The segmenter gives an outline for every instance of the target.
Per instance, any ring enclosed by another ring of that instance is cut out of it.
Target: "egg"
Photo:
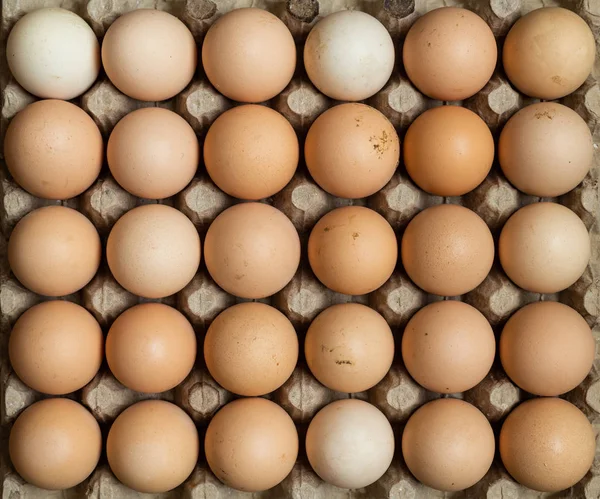
[[[417,185],[428,193],[440,196],[459,196],[470,192],[482,182],[490,171],[494,157],[494,140],[486,123],[475,113],[465,108],[456,106],[442,106],[427,110],[413,122],[406,133],[404,145],[404,161],[408,174]]]
[[[120,482],[132,489],[146,493],[159,493],[168,491],[182,484],[192,472],[197,462],[199,453],[199,436],[193,421],[184,411],[172,403],[160,400],[146,400],[135,404],[124,410],[113,423],[109,432],[106,445],[106,453],[111,470]]]
[[[590,258],[590,239],[586,227],[576,214],[564,206],[554,203],[542,202],[528,205],[520,209],[509,218],[502,230],[499,241],[499,255],[502,266],[509,278],[518,286],[526,290],[539,293],[553,293],[561,291],[575,283],[585,271]]]
[[[182,313],[172,307],[159,303],[143,303],[128,309],[119,316],[111,326],[106,339],[106,356],[109,367],[117,380],[130,389],[145,393],[157,393],[172,389],[182,382],[190,372],[195,363],[197,347],[196,337],[192,326]]]
[[[27,482],[42,489],[55,490],[68,489],[81,483],[94,471],[100,458],[102,447],[102,437],[100,427],[92,415],[81,405],[69,399],[61,398],[50,398],[35,403],[24,410],[15,421],[10,432],[8,448],[12,464],[21,477]]]
[[[80,108],[70,103],[58,100],[44,100],[30,104],[12,119],[7,129],[4,141],[4,151],[7,167],[16,182],[27,191],[35,196],[50,199],[68,199],[80,194],[93,184],[100,172],[104,156],[102,135],[92,118]]]
[[[573,110],[563,105],[553,102],[540,102],[523,108],[509,119],[501,132],[498,149],[500,166],[510,182],[521,191],[534,196],[545,197],[554,197],[564,194],[577,186],[587,174],[593,163],[594,146],[592,136],[586,122]]]
[[[457,205],[443,204],[425,209],[411,220],[404,233],[401,246],[402,262],[409,277],[418,286],[429,293],[445,296],[456,296],[469,292],[481,284],[490,271],[494,258],[494,241],[489,229],[483,220],[473,211]]]
[[[469,10],[452,7],[443,7],[428,12],[417,20],[410,29],[406,37],[403,48],[403,57],[404,67],[411,82],[423,93],[429,97],[445,101],[463,100],[472,96],[483,88],[491,77],[497,63],[497,48],[494,36],[489,26],[481,17]]]
[[[222,212],[209,227],[205,241],[205,258],[207,268],[211,276],[220,287],[229,293],[242,298],[264,298],[275,294],[290,282],[300,263],[300,242],[298,234],[290,220],[280,211],[268,205],[259,203],[242,203],[231,207]]]
[[[279,484],[292,471],[298,454],[298,436],[296,428],[290,416],[277,404],[262,398],[242,398],[227,404],[217,412],[208,425],[205,440],[205,455],[211,470],[226,486],[246,492],[258,492],[268,490]]]
[[[311,267],[316,276],[325,286],[334,291],[350,295],[360,295],[372,292],[382,286],[393,273],[398,258],[398,245],[394,231],[387,221],[375,211],[361,206],[348,206],[335,209],[322,217],[312,229],[308,243],[308,256]]]
[[[305,357],[312,374],[323,384],[333,390],[343,392],[361,392],[371,388],[381,381],[390,369],[394,356],[394,339],[391,329],[383,317],[373,309],[359,303],[345,303],[331,306],[319,314],[312,322],[306,334],[305,343]]]
[[[463,392],[472,388],[484,379],[491,367],[496,353],[496,345],[494,333],[487,319],[475,308],[465,303],[449,300],[430,304],[419,310],[409,321],[402,337],[402,357],[407,370],[417,383],[429,390],[441,393],[454,393]]]
[[[152,9],[139,9],[125,13],[112,22],[104,37],[101,50],[103,67],[108,77],[118,90],[132,98],[144,101],[162,101],[173,97],[184,89],[191,81],[197,66],[197,49],[195,40],[187,26],[176,17],[166,12]]]
[[[315,24],[308,35],[304,48],[304,64],[308,75],[313,84],[324,94],[334,99],[348,101],[359,101],[370,97],[382,89],[389,79],[395,65],[395,53],[394,44],[388,31],[375,17],[358,10],[343,10],[328,15]]]
[[[398,164],[400,152],[400,141],[394,127],[384,115],[377,110],[367,105],[355,103],[347,103],[330,108],[318,117],[311,126],[307,135],[304,148],[306,164],[313,179],[326,191],[335,196],[346,198],[362,198],[374,194],[388,183],[395,171]]]
[[[11,366],[20,379],[31,388],[40,392],[53,395],[61,395],[70,393],[85,387],[94,377],[102,364],[104,349],[104,338],[99,324],[89,312],[79,305],[65,301],[58,300],[39,303],[25,311],[19,318],[12,329],[9,340],[9,355]]]
[[[289,83],[294,73],[296,64],[296,47],[292,36],[286,25],[276,16],[265,10],[257,8],[244,8],[233,10],[225,14],[214,22],[207,33],[202,46],[202,63],[207,77],[214,87],[225,96],[238,102],[257,103],[271,99],[281,92]]]
[[[199,237],[194,225],[182,212],[165,205],[151,204],[137,207],[124,214],[113,227],[109,235],[106,248],[108,264],[113,275],[119,284],[132,293],[147,298],[162,298],[178,292],[192,280],[200,264],[201,246]]]
[[[346,489],[357,489],[369,486],[381,478],[390,466],[394,455],[395,443],[394,435],[391,425],[383,413],[373,405],[358,399],[342,399],[329,404],[319,411],[311,421],[306,434],[306,452],[311,466],[320,478],[332,485]]]
[[[406,464],[411,472],[420,482],[429,487],[447,492],[464,490],[474,485],[485,476],[492,463],[495,451],[495,440],[493,431],[487,419],[477,408],[461,400],[450,398],[444,398],[429,402],[415,411],[406,424],[402,436],[402,451]]]
[[[85,216],[75,210],[62,206],[48,206],[34,210],[20,220],[11,233],[8,245],[8,262],[13,273],[23,286],[38,294],[49,296],[64,296],[82,289],[95,275],[99,267],[101,255],[101,244],[99,236],[94,226]]]
[[[296,170],[299,158],[299,148],[298,139],[292,126],[281,114],[265,106],[253,105],[242,105],[228,110],[217,118],[208,130],[204,144],[204,160],[208,174],[217,186],[231,196],[248,200],[257,200],[269,197],[282,190],[290,181]]]
[[[194,176],[199,163],[200,149],[194,130],[184,119],[175,113],[164,108],[152,107],[139,109],[127,115],[118,122],[109,138],[107,148],[107,159],[110,170],[116,181],[126,190],[135,196],[152,199],[162,199],[175,195],[186,187]]]
[[[534,10],[516,21],[506,37],[503,48],[503,63],[505,72],[513,85],[522,92],[532,97],[549,100],[561,98],[575,91],[589,76],[595,60],[595,44],[594,37],[587,23],[575,13],[564,8],[548,7]]]
[[[22,16],[12,29],[7,39],[6,53],[9,69],[16,80],[24,89],[40,98],[70,100],[82,94],[92,86],[100,71],[100,47],[95,34],[88,24],[80,17],[68,10],[57,8],[41,8]]]
[[[204,343],[204,357],[211,376],[225,389],[237,394],[247,396],[259,396],[272,392],[281,386],[291,376],[298,359],[298,340],[295,329],[287,318],[278,310],[268,305],[257,302],[249,302],[235,305],[222,311],[209,326]]]
[[[594,429],[582,412],[569,402],[558,398],[535,398],[521,404],[508,415],[502,427],[499,438],[499,449],[503,464],[515,480],[531,489],[547,492],[557,492],[573,486],[584,477],[593,464],[596,446]]]

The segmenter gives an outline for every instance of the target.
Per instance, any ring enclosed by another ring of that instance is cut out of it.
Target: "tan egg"
[[[308,245],[308,255],[311,267],[317,278],[331,290],[350,295],[360,295],[372,292],[384,284],[390,277],[396,265],[398,254],[398,245],[394,231],[387,221],[375,211],[361,206],[349,206],[336,209],[326,214],[317,222],[310,235]]]
[[[404,145],[404,161],[408,174],[419,187],[432,194],[440,196],[459,196],[471,191],[483,181],[489,172],[494,158],[494,140],[486,123],[475,113],[465,108],[456,106],[442,106],[427,110],[413,122],[406,133]]]
[[[573,309],[561,303],[553,302],[538,302],[527,305],[516,312],[505,325],[500,340],[500,358],[507,375],[521,388],[536,395],[557,396],[573,389],[583,381],[591,370],[595,355],[595,342],[590,328],[585,320]]]
[[[407,273],[413,282],[427,292],[444,296],[456,296],[469,292],[481,284],[490,271],[494,258],[494,241],[489,229],[483,220],[473,211],[457,205],[444,204],[428,208],[413,218],[405,230],[402,241],[402,262]]]
[[[292,126],[282,115],[267,107],[256,105],[243,105],[228,110],[215,120],[208,131],[204,144],[204,160],[208,173],[217,186],[228,194],[241,199],[257,200],[272,196],[284,188],[293,176],[298,164],[299,154],[298,139]]]
[[[421,385],[429,390],[441,393],[457,393],[466,391],[481,382],[488,373],[493,363],[496,351],[496,345],[494,333],[487,319],[476,309],[468,304],[457,301],[448,300],[430,304],[418,311],[407,324],[402,339],[402,355],[405,366],[412,377]]]
[[[4,151],[7,167],[17,183],[27,191],[37,197],[62,200],[74,197],[80,194],[93,184],[100,172],[103,160],[103,141],[100,131],[90,116],[80,108],[68,102],[57,100],[42,100],[30,104],[12,119],[7,129],[4,141]]]
[[[307,135],[304,149],[306,163],[311,175],[320,186],[329,193],[339,197],[356,199],[369,196],[377,192],[388,183],[397,167],[400,153],[400,141],[394,127],[386,117],[377,110],[367,105],[355,103],[346,103],[334,107],[326,111],[317,118],[311,126]]]
[[[98,371],[102,363],[104,350],[104,338],[99,324],[87,310],[80,306],[70,302],[58,300],[41,303],[30,308],[19,317],[12,330],[9,341],[9,354],[12,367],[22,381],[35,390],[52,395],[62,395],[81,389],[91,381]]]
[[[236,101],[253,103],[262,102],[274,97],[286,87],[294,74],[296,63],[296,47],[290,31],[280,19],[266,10],[255,8],[242,8],[232,10],[221,17],[211,26],[207,33],[202,46],[202,63],[207,76],[214,87],[225,96]]]
[[[48,206],[37,209],[22,218],[12,231],[8,246],[8,259],[11,270],[23,285],[35,293],[48,296],[63,296],[76,292],[85,286],[95,275],[100,263],[101,253],[101,244],[99,236],[93,224],[82,214],[70,208],[62,206]]]
[[[107,160],[113,177],[123,188],[135,196],[152,199],[162,199],[175,195],[186,187],[196,172],[199,161],[200,149],[194,130],[184,119],[175,113],[163,108],[152,107],[139,109],[127,115],[117,123],[110,136],[107,148]]]
[[[298,436],[296,428],[290,416],[280,407],[271,401],[261,398],[244,398],[233,401],[221,408],[212,419],[206,431],[205,444],[205,455],[211,470],[225,485],[241,491],[256,492],[268,490],[277,485],[291,472],[298,454]]]
[[[520,209],[509,218],[502,230],[499,241],[499,255],[502,266],[509,278],[520,287],[529,291],[541,293],[553,293],[561,291],[575,283],[585,271],[590,258],[590,239],[586,227],[576,214],[564,206],[554,203],[544,202],[531,204]]]
[[[530,96],[548,100],[558,99],[575,91],[589,76],[595,60],[595,43],[593,34],[586,22],[572,11],[563,8],[549,7],[537,9],[517,20],[506,37],[503,48],[503,63],[505,71],[511,82],[520,91]]]
[[[102,448],[102,437],[100,427],[92,415],[81,405],[69,399],[61,398],[50,398],[35,403],[21,413],[12,427],[9,439],[9,451],[12,464],[21,477],[27,482],[43,489],[56,490],[71,488],[83,482],[93,471],[98,463]]]
[[[484,87],[491,77],[496,65],[498,51],[495,38],[489,26],[483,19],[473,12],[462,8],[446,7],[433,10],[420,17],[411,27],[406,37],[403,47],[403,58],[404,66],[410,80],[424,94],[432,98],[447,101],[462,100],[472,96]]]
[[[120,285],[134,294],[148,298],[162,298],[178,292],[192,280],[200,264],[201,252],[200,240],[194,224],[183,214],[170,206],[158,204],[151,204],[137,207],[123,215],[113,227],[107,241],[107,259],[111,272]]]
[[[394,356],[394,339],[391,329],[383,317],[373,309],[359,303],[346,303],[331,306],[319,314],[312,322],[306,334],[305,343],[305,355],[307,363],[312,373],[319,381],[330,389],[342,392],[360,392],[371,388],[381,381],[390,369]]]
[[[547,492],[557,492],[573,486],[584,477],[593,464],[596,446],[594,429],[582,412],[570,403],[559,398],[535,398],[521,404],[508,415],[502,427],[499,438],[499,449],[503,464],[515,480],[531,489]]]
[[[520,190],[528,194],[541,197],[555,197],[570,191],[582,181],[592,166],[594,147],[592,136],[586,122],[573,110],[563,105],[553,102],[541,102],[526,107],[511,117],[501,132],[498,149],[500,166],[510,182]]]
[[[487,419],[476,407],[461,400],[450,398],[444,398],[432,401],[419,408],[409,419],[402,434],[402,454],[411,473],[424,485],[442,491],[459,491],[471,487],[484,477],[492,463],[495,451],[495,440],[493,431]]]
[[[139,492],[152,493],[166,492],[180,485],[189,477],[197,463],[199,452],[199,436],[193,420],[181,409],[172,403],[160,400],[146,400],[135,404],[124,410],[112,424],[107,438],[106,451],[109,465],[118,480],[128,487]]]
[[[289,283],[298,268],[300,260],[300,242],[298,234],[290,220],[280,211],[268,205],[259,203],[241,203],[225,210],[215,219],[209,228],[205,241],[205,258],[207,268],[211,276],[222,289],[241,298],[265,298],[276,293]]]

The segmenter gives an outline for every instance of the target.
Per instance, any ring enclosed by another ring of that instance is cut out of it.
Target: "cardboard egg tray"
[[[440,203],[462,204],[478,213],[488,223],[496,240],[505,221],[518,207],[541,200],[518,192],[503,176],[496,162],[485,181],[471,193],[459,198],[442,198],[426,194],[410,182],[402,163],[388,185],[368,199],[352,201],[331,197],[315,184],[302,161],[295,176],[283,191],[265,201],[286,213],[298,230],[304,247],[301,265],[293,280],[280,292],[266,301],[281,310],[295,325],[301,344],[311,319],[331,304],[352,301],[369,304],[387,319],[396,335],[396,358],[388,375],[370,391],[351,395],[374,403],[390,419],[397,438],[396,455],[390,468],[378,482],[364,489],[348,491],[324,483],[310,468],[302,446],[309,420],[328,402],[350,396],[324,388],[310,373],[302,356],[290,380],[268,397],[283,407],[297,424],[301,445],[298,461],[290,475],[273,490],[255,494],[237,492],[220,483],[209,470],[202,452],[195,471],[183,485],[166,494],[138,494],[119,483],[109,469],[104,454],[97,469],[85,482],[67,491],[48,492],[25,483],[11,466],[6,445],[11,425],[21,411],[44,396],[26,387],[11,370],[6,347],[11,327],[22,312],[43,298],[25,289],[11,274],[6,257],[7,242],[14,225],[27,213],[46,204],[62,204],[79,210],[95,224],[104,243],[114,222],[129,209],[150,202],[128,194],[115,183],[105,165],[99,179],[81,196],[61,203],[39,199],[27,194],[11,179],[0,152],[0,264],[0,450],[3,499],[62,498],[260,498],[329,499],[346,498],[463,498],[512,499],[548,497],[518,485],[505,471],[498,456],[484,479],[464,492],[443,493],[418,484],[403,462],[400,447],[403,426],[415,408],[440,395],[424,390],[411,379],[401,361],[400,340],[405,323],[421,306],[442,298],[427,294],[410,282],[399,261],[392,278],[371,295],[350,297],[327,290],[312,274],[304,251],[310,230],[321,216],[335,207],[358,203],[375,209],[387,219],[400,237],[409,220],[422,209]],[[555,5],[573,9],[589,23],[600,45],[600,1],[494,0],[241,0],[88,0],[3,0],[0,29],[1,141],[12,116],[36,99],[19,87],[8,72],[5,54],[6,36],[16,21],[27,12],[41,7],[58,6],[75,11],[89,23],[100,39],[118,15],[137,8],[157,8],[175,14],[190,28],[199,45],[212,22],[231,9],[252,6],[270,10],[289,27],[297,43],[299,59],[294,79],[281,94],[266,103],[289,119],[302,142],[314,118],[336,103],[318,92],[304,73],[301,55],[305,37],[319,18],[340,9],[360,9],[378,18],[389,30],[396,44],[396,69],[386,87],[365,102],[383,112],[397,128],[401,139],[412,121],[427,108],[444,104],[463,105],[479,114],[497,137],[508,117],[535,100],[517,93],[499,67],[482,91],[463,102],[442,103],[423,96],[410,83],[401,66],[402,41],[413,22],[425,12],[449,4],[473,9],[489,23],[501,47],[503,38],[517,17],[542,6]],[[481,310],[498,334],[508,317],[521,306],[537,300],[560,300],[579,311],[600,339],[600,209],[599,198],[600,154],[596,151],[594,168],[579,187],[555,200],[576,212],[591,232],[592,260],[584,275],[572,287],[554,296],[525,292],[510,282],[496,261],[490,274],[477,289],[459,298]],[[115,380],[105,363],[92,383],[70,396],[84,404],[98,420],[106,436],[112,421],[124,408],[146,397],[174,401],[196,421],[201,438],[212,415],[235,396],[221,388],[209,375],[200,349],[195,369],[176,389],[152,396],[135,393]],[[156,104],[137,101],[118,92],[103,73],[91,89],[75,101],[96,121],[106,140],[121,117],[139,107],[159,105],[176,111],[192,125],[201,143],[212,121],[234,103],[216,92],[207,79],[200,64],[192,83],[174,99]],[[224,292],[210,279],[203,262],[196,277],[183,291],[162,301],[181,310],[194,326],[201,346],[207,326],[222,310],[240,300]],[[185,213],[197,227],[202,240],[211,221],[236,200],[223,193],[211,182],[202,163],[192,183],[180,194],[164,201]],[[65,297],[90,309],[106,332],[118,314],[142,300],[117,285],[104,260],[98,274],[80,293]],[[491,372],[477,387],[456,396],[473,404],[484,413],[498,433],[503,417],[527,396],[508,379],[497,360]],[[580,89],[560,101],[578,112],[587,121],[596,142],[600,141],[600,62],[598,58],[592,75]],[[600,359],[598,355],[592,372],[580,386],[564,396],[586,414],[596,429],[600,430]],[[600,452],[590,472],[573,488],[551,497],[600,498]]]

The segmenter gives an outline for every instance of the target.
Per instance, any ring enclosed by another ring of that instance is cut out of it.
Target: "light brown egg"
[[[298,454],[298,436],[296,428],[290,416],[277,404],[262,398],[243,398],[234,401],[221,408],[212,419],[206,431],[205,444],[205,455],[211,470],[225,485],[241,491],[256,492],[267,490],[277,485],[291,472]]]
[[[111,272],[120,285],[134,294],[148,298],[159,298],[168,296],[180,291],[192,280],[199,266],[201,255],[201,248],[199,236],[193,224],[184,214],[166,205],[152,204],[137,207],[123,215],[113,227],[107,241],[107,259]]]
[[[570,191],[580,183],[587,174],[592,165],[594,150],[593,140],[587,124],[575,111],[563,105],[553,102],[541,102],[526,107],[511,117],[504,127],[500,136],[498,149],[500,166],[510,182],[520,190],[528,194],[541,197],[555,197]]]
[[[241,298],[262,298],[270,296],[281,290],[293,277],[298,267],[300,259],[300,243],[298,233],[289,219],[280,211],[268,205],[259,203],[242,203],[228,208],[217,217],[210,226],[205,239],[205,258],[207,268],[211,276],[222,289]]]
[[[518,19],[509,32],[503,45],[503,63],[505,71],[511,82],[520,91],[530,96],[548,100],[558,99],[572,93],[586,80],[592,69],[595,57],[595,43],[593,34],[586,22],[572,11],[562,8],[549,7],[537,9]]]
[[[441,393],[458,393],[472,388],[485,378],[491,367],[496,353],[496,344],[493,331],[487,319],[476,309],[468,304],[457,301],[448,300],[430,304],[418,311],[407,324],[402,339],[402,354],[405,365],[411,376],[421,385],[429,390]]]
[[[231,108],[217,118],[210,127],[204,143],[204,161],[209,175],[219,188],[229,194],[240,199],[257,200],[272,196],[284,188],[291,179],[298,165],[299,153],[298,139],[292,126],[282,115],[265,106],[253,105],[245,105]]]
[[[443,491],[456,491],[463,490],[475,484],[484,477],[492,463],[495,451],[495,440],[493,430],[484,415],[475,407],[461,400],[445,398],[432,401],[419,408],[409,419],[402,434],[402,451],[406,464],[413,475],[424,485]]]
[[[529,291],[541,293],[553,293],[561,291],[575,283],[584,272],[590,259],[590,240],[586,227],[576,214],[562,205],[544,202],[531,204],[520,209],[509,218],[502,230],[499,241],[499,255],[502,266],[509,278],[520,287]]]
[[[100,173],[104,153],[101,133],[91,117],[80,108],[68,102],[57,100],[42,100],[30,104],[12,119],[7,129],[4,141],[4,151],[7,167],[16,182],[27,191],[35,196],[50,199],[67,199],[79,195],[92,185]]]
[[[97,465],[101,454],[102,438],[100,427],[92,415],[81,405],[69,399],[61,398],[50,398],[35,403],[23,411],[16,420],[11,430],[9,440],[9,451],[12,464],[21,477],[27,482],[43,489],[57,490],[71,488],[84,481],[93,471]]]
[[[444,296],[456,296],[469,292],[481,284],[490,271],[494,258],[494,242],[489,229],[483,220],[473,211],[457,205],[444,204],[428,208],[413,218],[405,230],[402,241],[402,261],[405,269],[412,281],[427,292]]]
[[[289,320],[278,310],[268,305],[256,301],[238,304],[228,308],[216,317],[208,329],[204,343],[204,357],[211,376],[226,390],[245,396],[258,396],[267,394],[277,389],[291,376],[298,359],[298,339],[294,328]]]
[[[396,265],[398,254],[398,245],[394,231],[387,221],[375,211],[361,206],[349,206],[336,209],[326,214],[317,222],[310,235],[308,245],[308,255],[311,267],[317,278],[331,290],[350,295],[360,295],[369,293],[380,287],[389,279]]]
[[[386,185],[395,171],[398,164],[400,152],[400,141],[394,127],[384,115],[377,110],[367,105],[355,103],[346,103],[334,107],[326,111],[317,118],[311,126],[307,135],[304,149],[306,163],[311,175],[320,186],[329,193],[339,197],[356,199],[370,196]]]
[[[80,290],[93,278],[100,264],[101,252],[101,244],[99,236],[93,224],[83,215],[75,210],[62,206],[48,206],[37,209],[22,218],[12,231],[8,246],[8,259],[11,270],[21,283],[33,292],[48,296],[64,296]]]
[[[494,36],[490,28],[484,20],[473,12],[462,8],[446,7],[433,10],[420,17],[411,27],[406,37],[403,48],[403,60],[405,69],[412,83],[423,93],[431,98],[447,101],[462,100],[472,96],[484,87],[491,77],[497,63],[497,48]]]
[[[290,81],[294,73],[296,64],[296,47],[290,31],[280,19],[266,10],[255,8],[242,8],[230,11],[218,19],[208,30],[202,46],[202,63],[207,76],[214,87],[225,96],[236,101],[254,103],[262,102],[274,97],[282,91]]]
[[[591,467],[594,459],[596,445],[594,429],[582,412],[569,402],[558,398],[535,398],[521,404],[509,414],[502,427],[499,438],[499,449],[503,464],[515,480],[529,488],[540,491],[555,492],[569,488],[581,480]]]
[[[404,162],[408,173],[414,182],[425,191],[438,196],[459,196],[471,191],[483,181],[489,172],[494,158],[494,140],[486,123],[475,113],[465,108],[456,106],[442,106],[427,110],[413,122],[406,133],[404,145]]]
[[[359,392],[367,390],[380,382],[390,369],[394,356],[394,339],[391,329],[383,317],[373,309],[359,303],[346,303],[331,306],[319,314],[312,322],[306,334],[305,343],[305,355],[307,363],[312,373],[319,381],[330,389],[342,392]]]

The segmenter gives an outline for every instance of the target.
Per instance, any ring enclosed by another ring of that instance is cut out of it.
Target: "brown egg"
[[[57,100],[42,100],[30,104],[13,118],[8,127],[4,141],[4,152],[7,166],[9,171],[19,185],[34,196],[50,199],[67,199],[79,195],[92,185],[98,176],[103,162],[103,141],[100,131],[90,116],[80,108],[68,102]]]
[[[226,486],[243,491],[257,492],[269,489],[277,485],[291,472],[298,454],[298,436],[296,428],[290,416],[280,407],[271,401],[261,398],[243,398],[231,402],[218,411],[209,424],[205,439],[205,455],[211,470]]]
[[[202,46],[202,61],[207,77],[215,88],[224,95],[236,101],[256,103],[268,100],[280,93],[290,81],[295,70],[296,60],[296,47],[290,31],[280,19],[266,10],[255,8],[243,8],[230,11],[218,19],[208,30]]]
[[[367,390],[380,382],[390,369],[394,356],[394,339],[391,329],[383,317],[373,309],[359,303],[346,303],[331,306],[319,314],[312,322],[306,334],[305,343],[305,355],[307,363],[312,373],[319,381],[330,389],[342,392],[359,392]]]
[[[208,271],[217,284],[226,291],[239,297],[256,299],[270,296],[281,290],[293,277],[298,267],[300,259],[300,243],[298,233],[289,219],[280,211],[268,205],[259,203],[242,203],[228,208],[217,217],[210,226],[205,239],[205,258]]]
[[[106,355],[109,367],[114,375],[122,384],[135,391],[147,393],[156,393],[172,389],[184,380],[194,365],[197,348],[196,337],[192,326],[182,313],[171,307],[158,303],[145,303],[130,308],[121,314],[112,325],[106,338]]]
[[[236,304],[224,310],[211,324],[206,334],[204,345],[204,355],[207,367],[212,377],[227,390],[243,396],[258,396],[267,394],[277,389],[291,376],[298,359],[298,339],[294,328],[291,323],[280,311],[266,304],[254,302]]]
[[[107,149],[107,160],[113,177],[123,188],[135,196],[153,199],[162,199],[175,195],[187,186],[195,174],[199,161],[200,149],[194,130],[184,119],[175,113],[164,108],[153,107],[139,109],[127,115],[117,123],[110,136]]]
[[[491,466],[495,451],[495,440],[493,430],[484,415],[475,407],[461,400],[450,398],[443,398],[428,403],[418,409],[409,419],[402,434],[402,451],[406,464],[413,475],[424,485],[443,491],[460,491],[472,486],[482,479]]]
[[[71,400],[63,398],[49,398],[33,404],[21,413],[12,427],[9,439],[9,451],[12,464],[21,477],[27,482],[43,489],[57,490],[71,488],[84,481],[93,471],[98,463],[102,447],[102,437],[100,427],[92,415],[81,405]]]
[[[563,394],[579,385],[586,377],[592,367],[595,355],[595,341],[587,322],[573,309],[561,303],[553,302],[537,302],[525,306],[515,313],[505,325],[500,340],[500,357],[504,368],[509,377],[521,388],[536,395],[555,396]]]
[[[317,278],[331,290],[350,295],[360,295],[372,292],[380,287],[389,279],[396,265],[398,254],[398,245],[394,231],[387,221],[375,211],[361,206],[348,206],[333,210],[325,215],[317,222],[310,235],[308,245],[308,255],[311,267]]]
[[[489,229],[483,220],[473,211],[457,205],[444,204],[428,208],[413,218],[405,230],[402,240],[402,261],[406,271],[413,282],[427,292],[444,296],[457,296],[471,291],[483,281],[490,271],[494,258],[494,242]]]
[[[292,126],[282,115],[267,107],[256,105],[243,105],[228,110],[215,120],[208,131],[204,144],[204,160],[208,173],[217,186],[227,193],[240,199],[257,200],[272,196],[284,188],[291,179],[298,165],[299,151],[298,139]]]
[[[541,293],[553,293],[561,291],[575,283],[584,272],[590,259],[590,240],[586,227],[576,214],[564,206],[554,203],[543,202],[531,204],[520,209],[509,218],[502,230],[499,241],[499,255],[502,266],[509,278],[520,287],[529,291]]]
[[[326,111],[317,118],[309,129],[305,144],[305,161],[312,177],[324,190],[336,196],[346,198],[362,198],[374,194],[387,184],[397,167],[400,153],[400,141],[394,127],[384,115],[377,110],[367,105],[355,103],[346,103],[334,107]]]
[[[497,63],[497,48],[494,36],[490,28],[484,20],[473,12],[462,8],[446,7],[433,10],[420,17],[411,27],[406,37],[403,48],[403,60],[405,69],[411,81],[421,92],[432,98],[447,101],[462,100],[472,96],[484,87],[491,77]]]
[[[107,241],[107,259],[111,272],[120,285],[134,294],[148,298],[159,298],[168,296],[180,291],[192,280],[199,266],[201,255],[201,248],[199,236],[193,224],[184,214],[166,205],[152,204],[137,207],[123,215],[113,227]]]
[[[81,389],[91,381],[98,371],[102,363],[104,350],[104,338],[99,324],[87,310],[71,302],[56,300],[41,303],[30,308],[19,317],[12,330],[9,341],[9,354],[12,367],[21,380],[34,390],[53,395],[62,395]]]
[[[499,449],[503,464],[514,479],[525,486],[538,491],[555,492],[569,488],[581,480],[591,467],[594,459],[596,445],[594,429],[582,412],[569,402],[558,398],[535,398],[521,404],[509,414],[502,427],[499,438]]]
[[[516,21],[507,36],[503,48],[503,63],[506,73],[512,84],[525,94],[542,99],[551,100],[563,97],[573,92],[586,80],[592,69],[595,57],[595,43],[593,34],[586,22],[572,11],[562,8],[548,8],[536,9]]]
[[[412,377],[421,385],[429,390],[441,393],[456,393],[466,391],[481,382],[488,373],[493,363],[496,351],[496,345],[494,333],[487,319],[476,309],[468,304],[457,301],[448,300],[430,304],[418,311],[407,324],[402,339],[402,354],[405,366]]]
[[[520,190],[528,194],[541,197],[555,197],[570,191],[580,183],[587,174],[592,165],[594,150],[593,140],[586,122],[573,110],[563,105],[553,102],[541,102],[526,107],[513,115],[504,127],[500,136],[498,149],[500,166],[510,182]]]
[[[93,278],[100,264],[101,252],[101,242],[96,229],[86,217],[73,209],[62,206],[48,206],[37,209],[22,218],[13,230],[8,245],[8,259],[11,270],[21,283],[33,292],[48,296],[64,296],[80,290]]]
[[[427,110],[414,121],[409,128],[405,137],[404,152],[404,162],[408,173],[414,182],[425,191],[438,196],[459,196],[471,191],[483,181],[489,172],[494,158],[494,140],[486,123],[475,113],[465,108],[456,106],[442,106]]]

